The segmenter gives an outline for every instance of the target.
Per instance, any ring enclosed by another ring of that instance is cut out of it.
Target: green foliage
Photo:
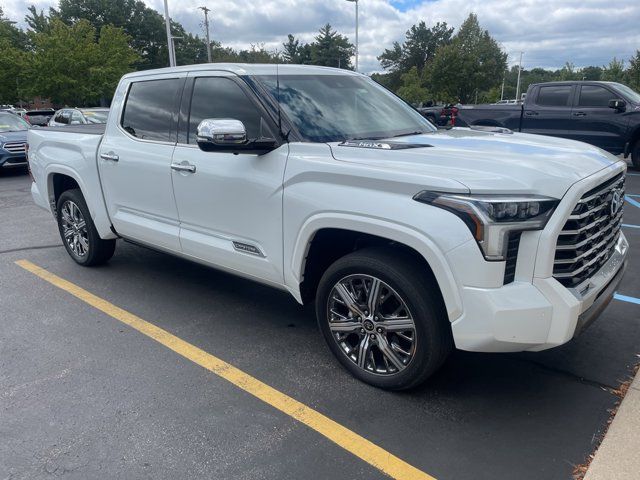
[[[479,93],[486,92],[500,84],[507,65],[506,60],[507,56],[487,31],[482,29],[475,14],[470,14],[448,45],[441,46],[436,51],[433,61],[427,66],[426,73],[427,83],[439,99],[454,102],[471,103]]]
[[[629,63],[629,67],[627,71],[627,82],[630,87],[636,91],[640,93],[640,50],[637,50],[635,56],[630,59]]]
[[[432,58],[439,47],[450,43],[454,28],[449,28],[445,21],[442,23],[438,22],[435,26],[428,28],[425,22],[421,21],[416,25],[414,25],[406,32],[404,44],[395,41],[391,49],[386,49],[378,58],[383,68],[392,72],[409,72],[414,66],[421,75],[426,65]]]
[[[288,41],[283,44],[283,53],[282,58],[285,62],[295,64],[307,64],[334,67],[346,69],[352,69],[351,58],[355,53],[355,48],[346,37],[340,34],[332,28],[330,24],[327,24],[320,29],[315,41],[309,44],[303,44],[291,34],[288,35]]]
[[[87,20],[80,20],[70,26],[56,18],[51,20],[48,31],[30,33],[33,51],[28,53],[28,58],[21,73],[21,92],[28,96],[41,96],[50,98],[57,104],[78,105],[95,104],[102,98],[111,95],[121,75],[129,71],[137,56],[129,46],[129,38],[121,29],[111,26],[105,26],[101,28],[99,41],[94,26]]]
[[[611,61],[608,66],[604,67],[601,78],[604,81],[621,82],[622,84],[625,80],[625,76],[624,61],[618,60],[615,56]]]
[[[429,94],[427,90],[423,85],[422,79],[419,74],[417,66],[413,66],[407,73],[402,74],[401,79],[402,86],[398,89],[397,94],[407,102],[413,105],[418,105],[426,101]]]

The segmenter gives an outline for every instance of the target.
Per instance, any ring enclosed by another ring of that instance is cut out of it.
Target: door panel
[[[569,131],[569,124],[571,120],[571,100],[573,91],[571,85],[551,85],[538,87],[535,97],[529,101],[525,103],[523,114],[522,127],[522,132],[562,137],[566,137]]]
[[[620,153],[624,150],[625,136],[628,120],[621,112],[608,107],[609,101],[620,97],[615,92],[603,86],[597,85],[581,85],[578,92],[576,104],[572,110],[572,120],[569,134],[569,138],[591,144],[615,153]]]
[[[177,145],[174,154],[174,164],[189,164],[196,167],[195,173],[173,171],[173,183],[180,221],[180,236],[183,252],[207,262],[277,283],[282,283],[282,180],[289,146],[285,145],[265,155],[219,153],[201,151],[197,146]]]
[[[98,164],[106,203],[110,218],[117,232],[124,237],[161,248],[180,252],[178,214],[173,192],[170,166],[175,144],[175,112],[184,79],[170,78],[136,82],[130,87],[120,125],[110,123],[98,153]]]
[[[195,141],[196,126],[205,118],[230,118],[241,120],[245,125],[248,137],[273,136],[262,110],[239,81],[228,74],[220,73],[194,79],[192,99],[190,113],[186,119],[188,144],[178,144],[173,155],[173,166],[194,167],[194,171],[172,170],[173,184],[180,222],[180,238],[183,252],[208,263],[248,275],[275,284],[283,284],[282,263],[282,182],[288,154],[288,145],[284,145],[264,155],[201,151]]]

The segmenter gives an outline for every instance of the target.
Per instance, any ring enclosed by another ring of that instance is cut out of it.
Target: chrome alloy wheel
[[[383,281],[370,275],[354,274],[343,278],[336,283],[330,293],[327,306],[327,316],[332,336],[346,356],[360,368],[370,373],[382,375],[393,375],[405,369],[413,358],[416,347],[416,330],[415,323],[406,303],[399,294]]]
[[[62,227],[64,239],[71,251],[78,257],[84,257],[89,252],[89,245],[87,225],[82,213],[78,206],[72,200],[68,200],[63,203],[61,210]]]

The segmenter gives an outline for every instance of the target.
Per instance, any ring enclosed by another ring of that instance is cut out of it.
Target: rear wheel
[[[633,167],[638,170],[640,170],[640,139],[638,139],[634,144],[631,151],[631,155]]]
[[[84,266],[91,266],[105,263],[114,255],[116,239],[105,240],[101,239],[96,229],[80,189],[71,189],[63,192],[57,202],[57,219],[60,235],[67,251],[75,262]]]
[[[362,381],[381,388],[396,390],[411,388],[420,384],[440,367],[452,349],[451,330],[442,308],[436,285],[426,276],[422,265],[416,265],[415,259],[403,253],[378,249],[364,249],[343,257],[330,266],[321,279],[316,298],[316,313],[320,328],[330,349],[345,368]]]

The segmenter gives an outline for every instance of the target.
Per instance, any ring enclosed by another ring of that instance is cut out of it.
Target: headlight
[[[470,195],[448,194],[427,191],[423,191],[414,196],[415,200],[445,209],[455,214],[467,225],[481,249],[486,259],[492,261],[501,261],[505,259],[510,232],[518,232],[528,230],[539,230],[544,228],[548,220],[559,202],[557,199],[534,195],[519,196],[509,195]]]

